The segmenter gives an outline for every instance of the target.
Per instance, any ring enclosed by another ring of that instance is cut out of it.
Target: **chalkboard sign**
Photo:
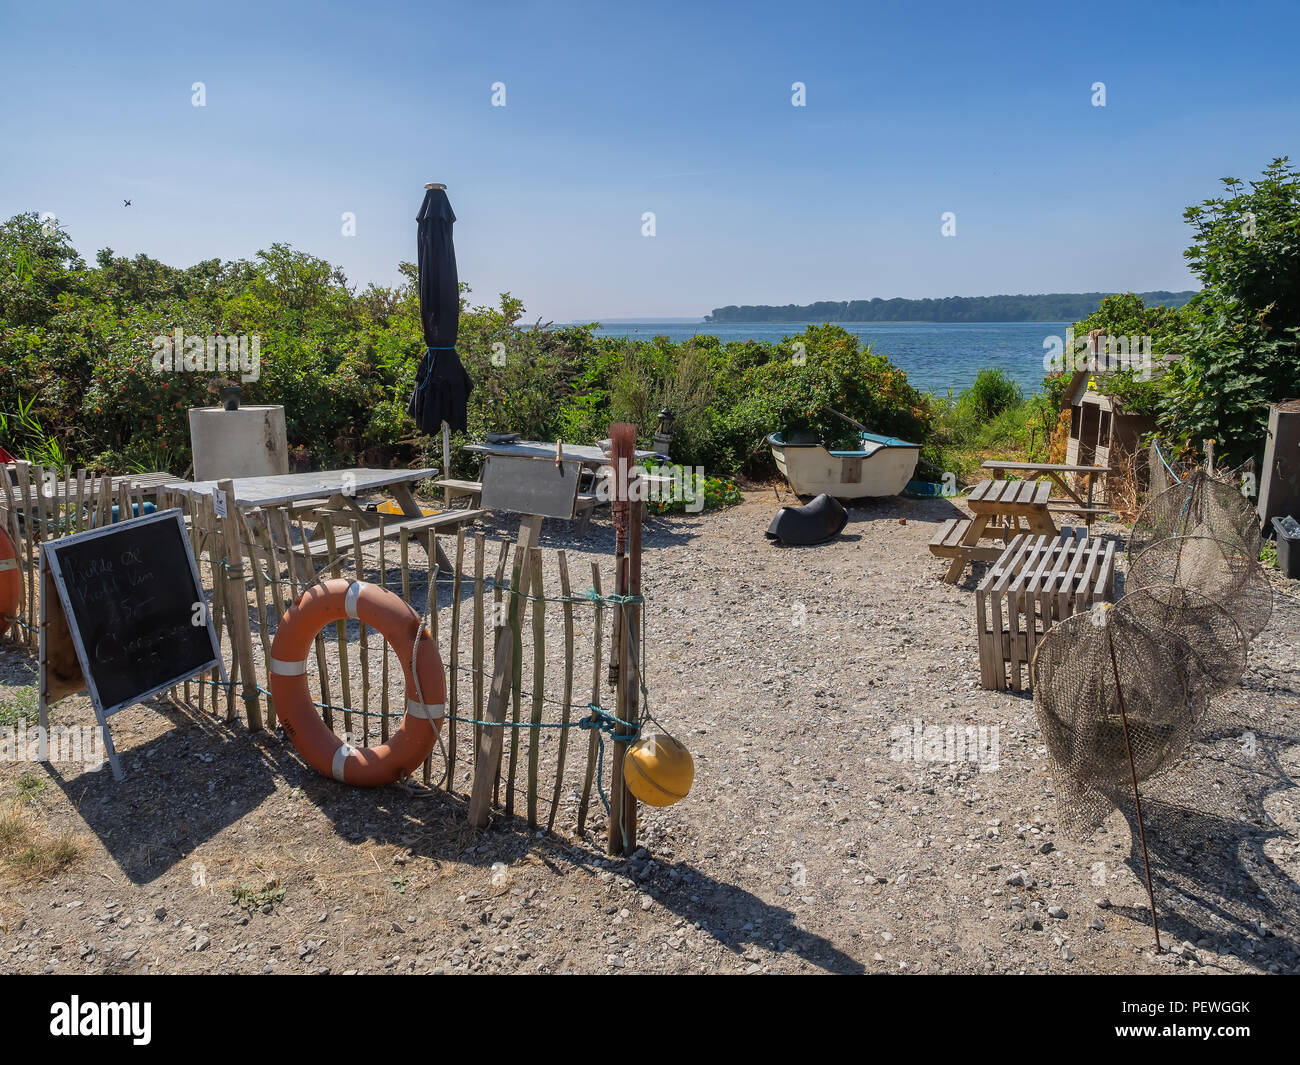
[[[169,510],[41,544],[45,562],[58,593],[90,696],[103,726],[108,716],[201,672],[221,666],[219,650],[180,510]]]
[[[580,461],[541,459],[488,453],[485,458],[481,476],[481,506],[488,510],[504,510],[530,515],[566,519],[574,518],[583,465]]]

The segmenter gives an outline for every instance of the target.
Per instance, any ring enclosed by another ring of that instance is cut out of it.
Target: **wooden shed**
[[[1146,483],[1146,456],[1141,444],[1143,436],[1155,431],[1156,423],[1154,415],[1127,413],[1118,398],[1108,394],[1105,389],[1105,374],[1081,370],[1075,372],[1063,396],[1062,405],[1070,409],[1070,427],[1065,460],[1070,464],[1106,466],[1116,470],[1124,456],[1137,456],[1139,481]]]

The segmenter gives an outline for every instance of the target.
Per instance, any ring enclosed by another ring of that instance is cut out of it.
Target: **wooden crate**
[[[975,593],[977,633],[982,687],[989,690],[1028,690],[1032,685],[1030,662],[1040,639],[1058,621],[1091,608],[1094,603],[1114,601],[1115,540],[1086,537],[1083,530],[1070,530],[1056,537],[1017,535],[991,567]]]

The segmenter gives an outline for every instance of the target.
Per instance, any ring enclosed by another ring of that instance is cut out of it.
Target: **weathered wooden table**
[[[414,497],[414,485],[436,474],[435,468],[385,470],[357,468],[349,469],[232,479],[236,505],[243,511],[281,507],[310,512],[321,521],[341,525],[356,519],[363,530],[362,542],[378,537],[380,517],[361,508],[356,499],[381,490],[387,491],[402,509],[402,518],[383,524],[388,529],[404,527],[412,531],[467,523],[482,515],[482,510],[449,511],[426,517]],[[310,543],[294,545],[277,543],[276,547],[303,577],[311,577],[311,559],[325,545],[314,535]],[[218,486],[216,481],[171,483],[163,488],[186,495],[212,495]],[[336,550],[353,546],[350,532],[335,538]],[[451,564],[439,547],[438,564],[450,571]]]
[[[1054,623],[1091,608],[1096,603],[1113,601],[1115,580],[1115,539],[1086,538],[1083,530],[1064,530],[1055,536],[1017,535],[993,564],[976,590],[975,603],[981,686],[989,690],[1022,690],[1032,686],[1032,661],[1035,648]]]
[[[987,536],[1001,536],[1004,546],[1015,535],[1023,531],[1040,536],[1054,536],[1057,530],[1048,509],[1051,484],[1045,481],[990,480],[981,482],[972,489],[966,501],[973,515],[971,519],[949,518],[930,542],[931,553],[952,559],[944,580],[950,583],[957,582],[968,564],[978,561],[995,561],[1003,548],[982,545],[980,541]],[[1019,528],[1022,520],[1026,523],[1026,530]]]
[[[1094,517],[1106,513],[1108,508],[1094,504],[1096,479],[1110,474],[1109,466],[1020,462],[994,459],[985,461],[980,468],[989,471],[994,480],[1012,472],[1026,480],[1048,478],[1064,495],[1049,499],[1049,510],[1080,515],[1089,526]],[[1085,485],[1082,493],[1071,485],[1067,478],[1072,475],[1084,477]]]

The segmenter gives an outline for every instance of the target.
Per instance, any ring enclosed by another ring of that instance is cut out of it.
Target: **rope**
[[[1179,477],[1165,456],[1157,441],[1153,440],[1152,444],[1155,449],[1158,456],[1168,472],[1174,479],[1176,483],[1182,483],[1182,478]]]

